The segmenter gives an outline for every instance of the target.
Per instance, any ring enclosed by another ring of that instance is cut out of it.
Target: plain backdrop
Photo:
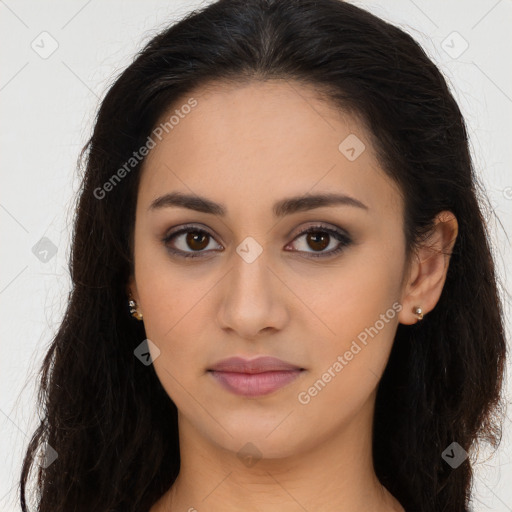
[[[35,405],[36,373],[64,311],[70,284],[67,267],[74,196],[78,186],[76,171],[77,158],[91,131],[99,102],[114,79],[131,61],[136,52],[159,30],[205,2],[164,1],[76,0],[45,2],[17,0],[0,0],[0,148],[2,176],[0,194],[1,253],[0,258],[0,511],[5,512],[19,511],[17,486],[22,456],[39,417]],[[444,73],[458,101],[468,123],[474,162],[497,217],[488,216],[500,276],[506,289],[511,290],[512,253],[507,234],[512,232],[512,72],[508,55],[511,48],[512,4],[511,0],[373,0],[354,3],[399,26],[415,38]],[[512,511],[512,435],[511,413],[507,408],[502,443],[495,455],[482,448],[476,467],[473,511]],[[505,305],[508,339],[511,331],[509,298]],[[509,404],[512,387],[508,362],[507,399]]]

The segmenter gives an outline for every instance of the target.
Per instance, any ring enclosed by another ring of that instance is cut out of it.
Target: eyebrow
[[[366,210],[370,209],[360,201],[348,195],[331,193],[321,193],[321,194],[297,196],[284,199],[275,203],[273,207],[273,213],[275,217],[279,218],[299,212],[311,210],[317,208],[340,205],[356,207]],[[226,207],[202,196],[185,194],[180,192],[172,192],[156,198],[150,205],[148,210],[152,211],[168,207],[181,207],[200,212],[224,217],[227,213]]]

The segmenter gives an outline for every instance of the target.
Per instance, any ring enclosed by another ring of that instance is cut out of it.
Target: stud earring
[[[140,321],[143,317],[142,313],[138,311],[136,302],[131,297],[128,303],[130,310],[130,314],[135,318]]]
[[[414,308],[414,312],[417,316],[418,321],[422,320],[424,315],[423,316],[422,308],[418,306]]]

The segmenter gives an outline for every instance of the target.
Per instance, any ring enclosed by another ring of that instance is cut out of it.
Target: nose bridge
[[[253,239],[247,240],[246,238],[236,249],[236,257],[234,254],[234,268],[230,278],[230,297],[240,304],[248,303],[264,307],[266,302],[271,300],[272,288],[271,278],[272,276],[268,267],[269,263],[266,250]]]
[[[220,310],[220,321],[222,326],[239,332],[241,336],[252,337],[265,328],[272,327],[277,329],[281,328],[286,317],[285,313],[286,309],[279,291],[275,286],[283,286],[273,274],[268,256],[270,252],[265,250],[259,243],[249,237],[239,244],[233,257],[233,263],[234,267],[227,277],[222,306]]]

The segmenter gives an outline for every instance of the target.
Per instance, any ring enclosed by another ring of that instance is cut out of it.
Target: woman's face
[[[402,306],[402,284],[406,271],[402,197],[392,181],[382,172],[367,134],[355,118],[339,112],[316,96],[314,89],[293,82],[273,81],[203,88],[186,98],[163,118],[165,122],[177,110],[171,129],[160,131],[143,167],[137,202],[134,245],[135,271],[130,287],[142,313],[147,336],[157,348],[153,365],[162,385],[179,410],[180,425],[223,448],[237,452],[250,442],[264,457],[275,458],[300,453],[322,443],[346,426],[368,421],[378,382],[389,357]],[[223,376],[240,390],[228,389],[211,369],[219,361],[234,356],[250,359],[270,355],[304,370],[283,374],[285,385],[276,389],[262,385],[263,376]],[[328,193],[346,197],[330,203],[314,197]],[[191,197],[176,205],[169,193]]]

